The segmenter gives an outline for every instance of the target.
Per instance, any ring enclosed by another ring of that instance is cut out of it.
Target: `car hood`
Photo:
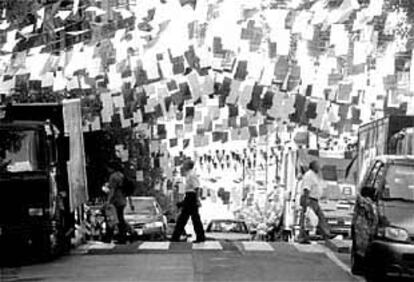
[[[220,240],[239,241],[248,241],[251,239],[251,235],[249,234],[242,233],[224,232],[207,232],[206,235],[207,239]]]
[[[390,202],[382,202],[383,214],[386,224],[398,227],[403,228],[408,231],[409,235],[414,235],[414,203],[410,203],[395,201]]]
[[[125,220],[130,223],[148,223],[156,221],[157,217],[153,215],[137,214],[126,214],[125,216]]]

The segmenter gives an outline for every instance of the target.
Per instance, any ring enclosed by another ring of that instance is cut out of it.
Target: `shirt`
[[[193,171],[189,172],[185,179],[185,192],[196,192],[196,188],[200,187],[200,183],[197,177]]]
[[[321,181],[319,176],[313,171],[309,169],[304,175],[302,182],[302,191],[305,189],[309,190],[309,197],[313,198],[318,199],[321,197],[322,193],[322,181]]]

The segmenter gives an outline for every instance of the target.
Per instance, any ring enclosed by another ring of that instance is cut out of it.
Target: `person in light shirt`
[[[200,187],[200,183],[196,175],[193,170],[194,166],[194,162],[188,158],[184,162],[181,168],[181,172],[185,179],[184,184],[185,192],[185,196],[184,200],[180,203],[181,211],[179,216],[172,236],[171,241],[179,241],[181,234],[182,234],[190,216],[193,224],[196,235],[196,239],[195,243],[205,242],[205,235],[203,226],[200,217],[199,212],[200,200],[199,202],[198,190]]]
[[[311,208],[314,212],[318,219],[318,225],[323,235],[324,239],[330,239],[334,237],[330,232],[330,228],[325,219],[322,209],[320,208],[319,201],[322,195],[323,191],[323,184],[321,179],[319,175],[320,167],[318,161],[312,161],[309,165],[309,170],[304,174],[301,185],[302,194],[300,199],[300,203],[302,207],[302,211],[300,221],[300,226],[301,230],[300,235],[300,243],[309,243],[309,238],[305,230],[305,224],[306,214],[307,208]]]

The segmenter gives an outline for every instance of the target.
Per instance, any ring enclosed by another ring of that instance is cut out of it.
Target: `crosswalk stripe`
[[[293,245],[298,251],[306,253],[324,253],[325,251],[325,249],[321,245],[316,243],[308,244],[302,244],[294,243]]]
[[[170,246],[170,242],[143,242],[138,248],[138,249],[143,250],[168,250]]]
[[[189,251],[193,250],[198,251],[220,251],[229,250],[236,251],[238,250],[248,252],[271,252],[276,251],[279,247],[288,246],[295,248],[297,251],[305,253],[324,253],[326,249],[315,241],[308,245],[295,243],[284,245],[273,245],[269,242],[257,241],[226,242],[218,241],[207,241],[205,242],[196,244],[188,242],[175,243],[171,244],[170,242],[142,242],[137,246],[117,245],[113,243],[89,242],[86,244],[78,247],[73,253],[80,254],[86,254],[91,251],[98,250],[96,251],[115,250],[119,251],[123,249],[127,250],[131,247],[136,250],[173,251]]]
[[[91,242],[90,242],[87,244],[79,247],[79,250],[110,250],[114,248],[115,248],[116,245],[113,243],[92,242]]]
[[[195,250],[222,250],[223,248],[219,241],[208,241],[201,243],[197,244],[193,244],[192,249]]]
[[[245,251],[274,251],[273,247],[269,244],[267,242],[253,241],[248,241],[246,242],[242,242],[243,247]]]

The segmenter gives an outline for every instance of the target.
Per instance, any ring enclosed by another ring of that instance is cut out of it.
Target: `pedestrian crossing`
[[[145,250],[168,250],[170,246],[170,242],[143,242],[143,243],[139,245],[138,249]]]
[[[327,248],[315,242],[309,245],[293,244],[282,242],[245,241],[207,241],[202,243],[180,242],[152,242],[146,241],[144,242],[135,242],[130,244],[120,245],[110,243],[94,242],[90,242],[77,248],[73,253],[76,254],[99,254],[124,253],[157,252],[186,252],[209,251],[236,251],[242,253],[253,253],[257,252],[266,253],[274,252],[283,248],[290,248],[303,253],[324,253]]]

